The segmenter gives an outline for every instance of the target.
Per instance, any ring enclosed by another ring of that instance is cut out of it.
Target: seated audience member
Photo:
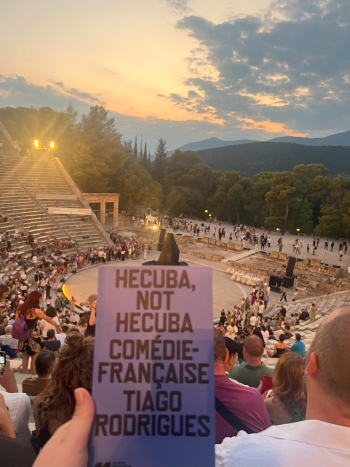
[[[255,388],[259,387],[260,383],[264,376],[272,376],[274,369],[268,367],[263,363],[261,361],[262,354],[264,349],[261,339],[256,335],[252,335],[245,338],[243,345],[243,355],[244,361],[239,365],[234,366],[230,373],[230,377],[239,382]]]
[[[294,466],[305,467],[313,466],[324,467],[350,465],[350,445],[349,441],[350,419],[350,375],[348,365],[339,365],[339,355],[348,362],[350,358],[350,342],[349,338],[350,322],[350,307],[341,307],[332,312],[317,329],[315,337],[306,356],[305,371],[304,375],[308,397],[306,407],[306,420],[298,423],[274,426],[263,432],[252,436],[242,432],[238,437],[225,439],[221,445],[216,446],[216,467],[229,467],[233,466],[246,467],[256,466],[267,467],[290,467]]]
[[[304,321],[309,319],[309,314],[306,309],[302,309],[302,310],[299,316],[299,321]]]
[[[35,459],[36,455],[32,445],[29,440],[24,440],[16,438],[16,435],[5,400],[2,394],[0,394],[0,463],[1,467],[31,467]]]
[[[0,397],[3,397],[15,431],[16,437],[21,439],[30,440],[31,434],[29,427],[29,419],[31,411],[31,404],[27,395],[23,393],[19,393],[14,373],[10,366],[10,362],[7,360],[3,375],[0,375],[0,384],[6,391],[0,391]],[[0,450],[0,466],[2,467],[2,453]]]
[[[77,322],[77,326],[79,330],[82,334],[86,334],[85,333],[87,326],[86,320],[85,316],[84,316],[80,318],[78,324]]]
[[[41,447],[47,442],[55,431],[72,417],[75,405],[74,390],[80,387],[86,388],[90,393],[92,386],[92,375],[93,357],[94,339],[90,337],[85,338],[78,332],[68,334],[66,338],[66,344],[63,348],[53,370],[49,384],[43,393],[36,398],[34,413],[35,420],[39,441]]]
[[[8,320],[7,316],[3,316],[5,315],[1,316],[0,317],[0,336],[4,336],[6,333],[5,328],[6,328],[8,324]]]
[[[52,369],[55,358],[54,353],[46,350],[39,353],[36,360],[35,365],[37,376],[35,377],[25,379],[22,383],[22,388],[23,392],[30,396],[36,396],[45,390],[49,382]]]
[[[57,324],[55,325],[59,325],[59,320],[57,316],[57,312],[54,306],[49,306],[46,310],[45,312],[46,316],[50,317]],[[44,339],[47,339],[47,334],[48,330],[52,329],[56,329],[54,325],[44,320],[41,321],[41,326],[42,334]]]
[[[300,356],[304,358],[305,354],[305,345],[301,340],[301,335],[298,333],[296,333],[295,336],[296,341],[292,346],[290,350],[292,351],[290,352],[295,352],[299,354]]]
[[[257,389],[244,386],[233,381],[226,376],[225,371],[225,363],[228,359],[229,353],[225,346],[225,342],[224,338],[218,330],[214,328],[214,375],[215,387],[216,409],[215,415],[216,437],[216,443],[221,443],[225,437],[230,437],[235,436],[243,427],[250,432],[257,433],[264,430],[270,426],[270,420],[264,403],[260,393]],[[227,421],[228,418],[232,418],[232,413],[235,421]]]
[[[279,342],[275,344],[274,349],[273,351],[267,351],[269,356],[269,357],[276,358],[280,358],[280,356],[284,354],[288,349],[287,345],[284,343],[285,337],[284,333],[279,336]]]
[[[65,343],[66,336],[68,332],[69,328],[69,326],[67,325],[63,325],[60,329],[59,327],[59,331],[56,335],[56,339],[60,341],[61,343],[59,351],[61,351]]]
[[[273,425],[277,425],[297,422],[305,419],[306,401],[306,396],[303,384],[304,362],[303,358],[299,355],[293,352],[282,355],[277,364],[274,373],[272,377],[273,389],[267,392],[266,396],[264,401]]]
[[[239,339],[237,353],[238,358],[238,362],[240,363],[244,360],[243,355],[243,350],[244,342],[246,337],[244,333],[243,332],[239,334]]]
[[[276,330],[274,332],[274,336],[276,340],[279,340],[280,335],[283,334],[283,331],[280,325],[277,325]]]
[[[292,336],[292,334],[290,330],[290,325],[287,325],[286,323],[284,332],[285,338],[286,339],[290,339]]]
[[[13,326],[9,325],[5,327],[5,335],[1,336],[0,337],[0,344],[1,350],[2,350],[12,359],[16,357],[16,353],[18,349],[19,342],[18,340],[13,338],[12,335],[12,327]]]
[[[235,363],[235,359],[237,355],[238,347],[238,346],[237,342],[228,337],[225,337],[225,346],[228,351],[227,360],[226,358],[225,365],[225,373],[226,373],[229,378],[230,376],[230,372],[232,369]]]
[[[265,325],[262,325],[261,328],[261,333],[265,343],[265,345],[269,337],[269,331]]]
[[[50,328],[47,332],[47,340],[44,340],[41,344],[42,349],[50,350],[50,351],[54,352],[58,352],[60,348],[61,344],[61,342],[55,338],[55,330]]]
[[[226,333],[225,335],[232,340],[234,340],[236,335],[238,331],[238,329],[235,323],[235,319],[233,317],[230,321],[230,324],[227,326]]]

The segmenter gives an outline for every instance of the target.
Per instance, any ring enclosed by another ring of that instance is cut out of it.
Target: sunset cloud
[[[237,117],[237,120],[243,123],[239,126],[243,130],[247,130],[258,129],[268,133],[281,133],[289,136],[300,137],[306,137],[308,134],[297,132],[291,129],[286,127],[284,123],[278,122],[272,122],[267,120],[265,121],[254,121],[253,119],[247,118]]]

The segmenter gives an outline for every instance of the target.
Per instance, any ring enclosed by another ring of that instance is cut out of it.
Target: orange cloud
[[[294,130],[287,128],[284,123],[280,122],[272,122],[268,120],[260,121],[256,121],[252,119],[248,118],[237,117],[238,121],[242,122],[242,126],[238,127],[244,130],[248,130],[257,129],[262,130],[268,133],[282,133],[289,136],[300,137],[306,137],[307,134],[295,132]]]

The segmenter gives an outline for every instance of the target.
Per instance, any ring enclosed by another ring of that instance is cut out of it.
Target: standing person
[[[87,326],[85,333],[85,337],[90,336],[94,337],[95,335],[96,316],[97,302],[97,294],[92,294],[94,295],[90,295],[86,301],[87,303],[90,307],[90,314],[88,319]]]
[[[314,303],[313,303],[310,310],[310,323],[312,323],[316,320],[317,308],[316,304]]]
[[[342,258],[344,254],[343,248],[341,248],[339,252],[340,256],[340,261],[342,261]]]
[[[287,302],[287,292],[285,286],[282,291],[282,295],[280,299],[281,302],[284,298],[285,302]]]
[[[307,253],[308,255],[310,251],[310,246],[308,243],[306,247]]]
[[[40,308],[39,304],[42,294],[37,291],[32,291],[26,298],[23,304],[18,307],[16,314],[16,320],[19,316],[23,316],[31,333],[30,337],[25,341],[19,343],[19,351],[23,352],[22,374],[28,374],[28,369],[29,359],[31,356],[31,373],[35,375],[35,361],[38,353],[41,349],[41,337],[40,330],[37,325],[39,319],[45,320],[54,326],[58,330],[59,326],[53,319],[45,314]]]
[[[73,295],[69,301],[69,307],[71,312],[74,312],[75,308],[76,300]]]
[[[332,242],[331,245],[331,250],[330,250],[332,253],[334,246],[334,242]]]

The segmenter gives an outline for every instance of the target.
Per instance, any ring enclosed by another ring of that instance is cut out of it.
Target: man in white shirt
[[[63,325],[63,326],[59,328],[59,333],[56,334],[56,339],[60,341],[61,343],[59,350],[60,351],[61,351],[65,343],[66,336],[66,332],[67,334],[69,328],[67,325]]]
[[[216,467],[250,467],[256,465],[260,467],[307,467],[312,466],[323,467],[350,466],[350,372],[347,364],[339,364],[339,356],[346,363],[350,358],[350,342],[348,337],[350,326],[350,307],[343,307],[336,310],[326,318],[317,331],[306,358],[305,380],[308,397],[307,402],[306,421],[290,424],[274,426],[260,433],[249,435],[241,431],[236,438],[225,438],[221,445],[216,445]]]
[[[251,326],[255,326],[256,325],[257,317],[254,315],[251,316],[249,321]]]

